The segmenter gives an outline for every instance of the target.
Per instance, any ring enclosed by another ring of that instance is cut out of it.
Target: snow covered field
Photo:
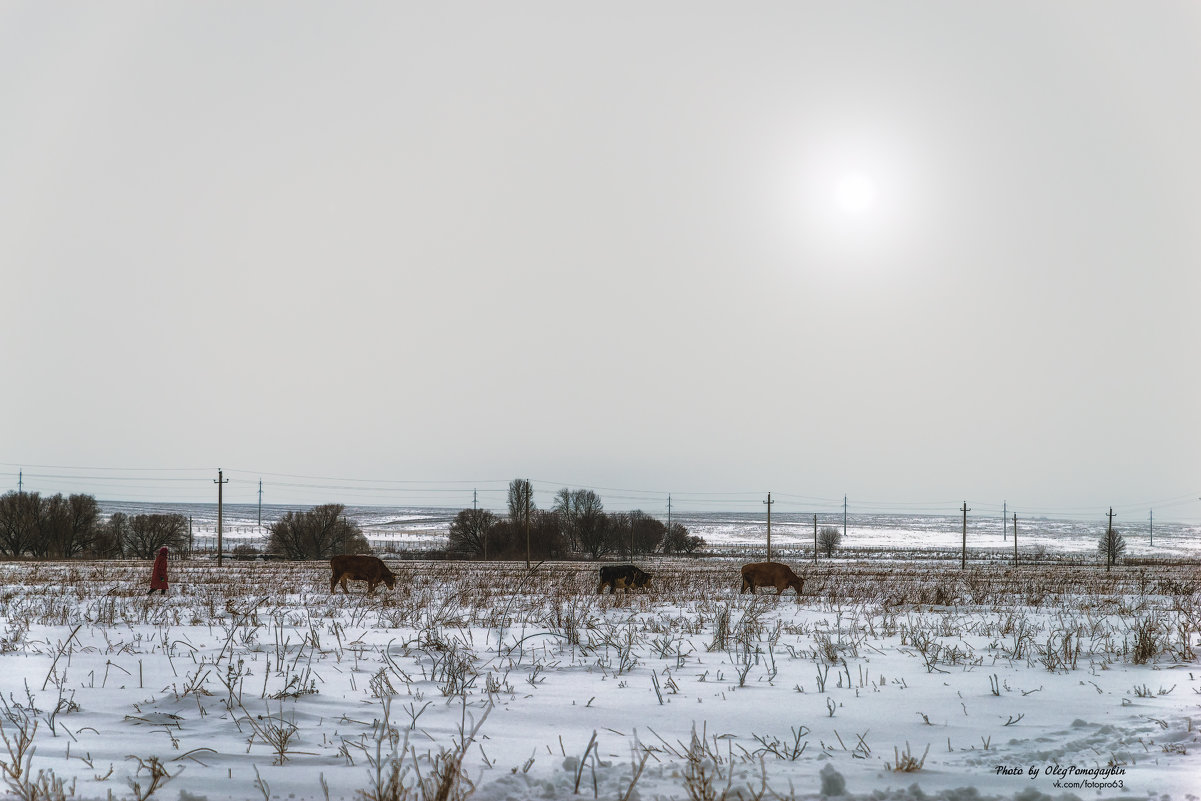
[[[1103,569],[1086,564],[1010,566],[987,562],[960,572],[957,562],[840,561],[793,564],[807,576],[803,598],[739,595],[738,560],[651,560],[652,591],[597,596],[594,564],[548,563],[527,574],[522,564],[393,561],[400,582],[390,591],[331,595],[324,564],[174,562],[168,597],[144,597],[148,563],[9,563],[0,565],[0,728],[5,786],[22,797],[217,799],[378,797],[508,799],[905,798],[1190,798],[1201,788],[1201,598],[1195,566]]]
[[[959,551],[962,541],[962,518],[955,514],[851,513],[848,519],[843,549],[876,556],[898,550],[919,553]],[[346,515],[360,526],[377,551],[425,550],[446,547],[449,524],[458,510],[451,507],[346,507]],[[1022,555],[1051,554],[1093,554],[1107,522],[1102,509],[1090,520],[1019,516],[1019,549]],[[1152,527],[1147,519],[1131,520],[1128,515],[1115,520],[1115,527],[1126,539],[1128,557],[1193,558],[1201,557],[1201,525],[1159,519]],[[766,520],[763,513],[727,512],[677,512],[672,521],[684,524],[690,533],[704,538],[710,549],[740,551],[765,546]],[[198,548],[216,546],[216,504],[147,504],[104,501],[100,503],[106,515],[118,510],[130,515],[154,512],[179,513],[191,518]],[[292,507],[264,506],[261,515],[255,505],[227,504],[224,510],[223,530],[229,549],[242,542],[262,545],[267,525]],[[973,513],[968,517],[968,550],[976,555],[1007,558],[1012,552],[1012,516],[1008,518],[1003,532],[1000,517]],[[773,548],[801,557],[809,555],[813,540],[813,514],[776,511],[772,523]],[[842,513],[819,515],[818,525],[843,529]],[[666,520],[665,510],[658,510],[659,519]]]

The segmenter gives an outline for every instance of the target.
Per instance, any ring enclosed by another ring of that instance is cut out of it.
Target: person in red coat
[[[155,590],[159,590],[162,595],[165,595],[168,584],[167,575],[167,564],[168,548],[165,546],[160,548],[153,564],[150,588],[147,595],[152,594]]]

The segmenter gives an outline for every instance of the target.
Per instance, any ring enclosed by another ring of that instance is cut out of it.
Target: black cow
[[[652,575],[633,565],[626,565],[609,565],[600,567],[599,574],[598,594],[603,594],[607,586],[613,595],[618,588],[623,588],[628,595],[631,587],[638,588],[649,588]]]

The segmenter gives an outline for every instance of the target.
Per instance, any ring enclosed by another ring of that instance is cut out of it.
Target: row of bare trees
[[[83,494],[43,496],[37,492],[10,492],[0,497],[0,555],[11,558],[152,557],[161,545],[182,551],[188,544],[188,520],[181,514],[149,514],[130,516],[117,512],[103,522],[98,504],[94,496]]]
[[[473,508],[460,511],[450,525],[449,549],[452,553],[488,559],[523,558],[545,559],[584,555],[592,559],[613,555],[624,557],[661,553],[691,554],[704,547],[703,538],[690,535],[685,527],[677,523],[669,526],[641,511],[606,513],[601,498],[592,490],[563,488],[558,491],[550,509],[541,511],[534,505],[532,487],[528,479],[515,479],[510,484],[508,496],[508,517],[501,517],[488,510]]]

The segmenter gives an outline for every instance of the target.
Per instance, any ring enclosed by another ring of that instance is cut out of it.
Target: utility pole
[[[218,565],[221,568],[223,559],[222,540],[223,512],[223,485],[230,481],[223,479],[223,471],[219,468],[219,478],[213,482],[218,484],[218,504],[217,537]]]
[[[847,534],[847,497],[848,496],[844,495],[844,524],[843,541],[845,545]]]
[[[1017,516],[1014,512],[1013,517],[1014,545],[1014,561],[1015,567],[1018,563],[1017,529]]]
[[[1150,546],[1153,547],[1153,530],[1154,532],[1153,523],[1153,508],[1150,512]]]
[[[526,557],[526,567],[528,572],[531,566],[530,551],[530,516],[531,512],[530,508],[532,491],[531,485],[525,493],[525,509],[524,513],[525,523],[527,552]]]
[[[1007,527],[1006,525],[1008,516],[1007,509],[1007,500],[1003,504],[1002,524],[1003,534],[1003,540],[1007,539]]]
[[[963,534],[961,558],[961,569],[966,569],[966,518],[967,512],[972,511],[967,506],[965,501],[962,508],[963,516]]]
[[[258,524],[261,530],[262,524],[261,520],[262,498],[262,482],[261,477],[259,481],[258,498]]]
[[[672,508],[672,498],[669,492],[667,505],[668,513],[667,529],[669,536],[671,530]]]
[[[1109,571],[1114,561],[1114,541],[1112,525],[1112,520],[1115,515],[1111,507],[1108,513],[1108,523],[1106,545],[1107,567],[1107,571]]]
[[[18,491],[19,495],[23,494],[23,470],[19,470],[19,474]]]
[[[774,502],[771,498],[771,493],[768,492],[766,501],[764,502],[767,506],[767,561],[771,562],[771,507]]]
[[[818,559],[818,537],[817,518],[817,514],[814,514],[814,529],[814,548],[813,560],[816,565]]]
[[[472,525],[478,529],[479,524],[478,509],[478,490],[473,489],[473,506]],[[484,561],[487,561],[487,529],[483,529],[483,552],[482,557]]]

